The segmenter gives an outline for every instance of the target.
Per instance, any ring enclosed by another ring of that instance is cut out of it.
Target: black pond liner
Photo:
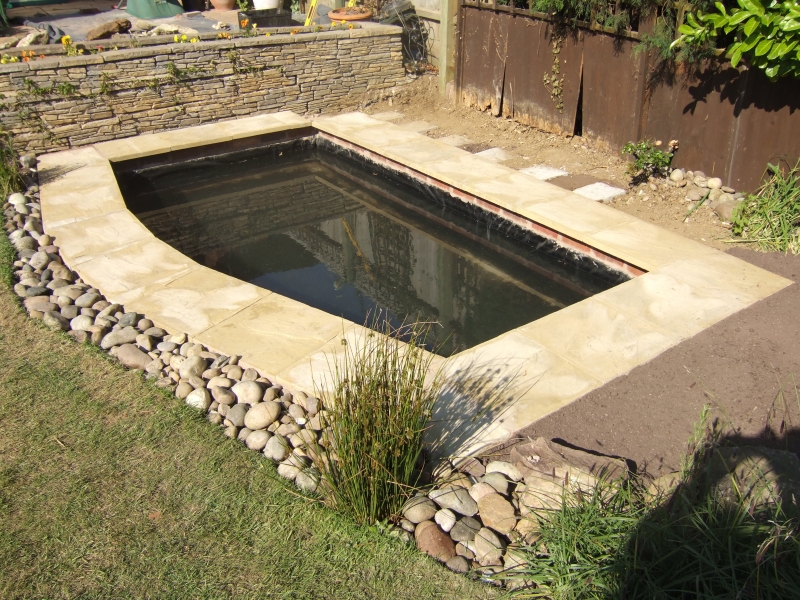
[[[156,236],[199,263],[354,322],[366,323],[379,308],[395,327],[406,320],[438,321],[430,348],[445,356],[469,348],[630,279],[626,273],[560,244],[400,170],[392,169],[354,150],[302,129],[294,139],[261,139],[221,144],[113,164],[127,206]]]

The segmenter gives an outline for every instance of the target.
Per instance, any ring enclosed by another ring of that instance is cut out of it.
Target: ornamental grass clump
[[[3,198],[3,203],[8,195],[21,189],[22,185],[22,180],[18,164],[18,158],[13,146],[13,142],[10,133],[0,130],[0,193]]]
[[[315,448],[316,466],[321,476],[320,488],[327,503],[359,522],[372,524],[397,514],[419,480],[423,448],[423,436],[441,387],[441,370],[431,374],[433,355],[424,349],[431,332],[432,323],[414,323],[393,327],[387,318],[380,313],[373,317],[371,326],[353,339],[345,340],[343,356],[328,358],[332,373],[331,393],[322,394],[330,423],[328,446]]]
[[[733,215],[733,235],[741,237],[741,242],[752,242],[764,251],[774,251],[800,253],[800,160],[793,168],[785,172],[777,165],[768,165],[766,180],[759,190],[740,205]]]

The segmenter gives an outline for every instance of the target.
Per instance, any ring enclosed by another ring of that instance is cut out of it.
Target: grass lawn
[[[355,525],[340,515],[300,496],[276,477],[276,469],[267,459],[224,437],[221,430],[168,394],[158,390],[92,347],[80,347],[63,334],[53,333],[26,316],[8,287],[10,244],[0,232],[0,333],[0,598],[125,597],[180,598],[250,597],[291,599],[298,598],[494,598],[495,590],[452,573],[401,542]]]

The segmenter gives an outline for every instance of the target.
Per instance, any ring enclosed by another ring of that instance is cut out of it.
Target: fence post
[[[440,0],[440,30],[439,28],[440,42],[439,75],[439,91],[441,95],[447,95],[447,84],[455,80],[455,66],[456,38],[455,34],[457,23],[457,16],[460,0]]]

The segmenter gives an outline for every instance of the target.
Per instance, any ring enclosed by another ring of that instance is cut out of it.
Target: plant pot
[[[251,10],[238,12],[238,21],[240,25],[240,29],[248,29],[254,25],[261,27],[288,27],[296,24],[292,20],[292,15],[290,11],[279,9],[269,9],[267,10]],[[248,23],[245,27],[241,27],[242,22]]]
[[[182,0],[183,9],[187,12],[195,12],[193,11],[201,12],[206,10],[206,5],[205,0]]]
[[[253,3],[255,10],[262,10],[277,9],[282,7],[283,0],[253,0]]]
[[[373,14],[371,10],[361,7],[356,7],[352,8],[344,7],[328,12],[327,16],[333,21],[353,21],[366,20],[371,18]]]
[[[236,0],[211,0],[212,7],[217,10],[233,10],[236,5]]]

